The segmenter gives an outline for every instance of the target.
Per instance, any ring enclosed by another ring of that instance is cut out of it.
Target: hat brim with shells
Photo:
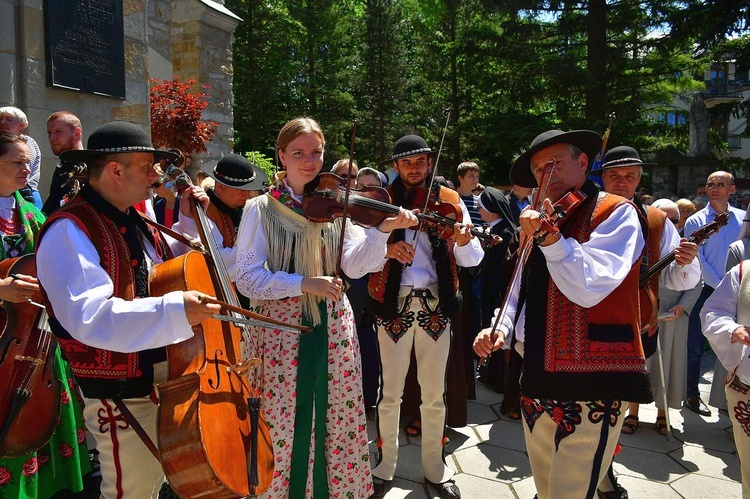
[[[92,132],[87,142],[87,148],[82,150],[69,150],[60,154],[61,161],[77,164],[83,163],[87,164],[94,159],[107,155],[127,153],[146,153],[153,154],[155,162],[166,160],[172,162],[177,161],[179,154],[166,150],[159,150],[154,148],[148,135],[144,129],[133,123],[122,121],[113,121],[100,126]]]

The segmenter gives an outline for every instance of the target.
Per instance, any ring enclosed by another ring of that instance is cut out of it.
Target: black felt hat
[[[243,156],[235,154],[228,154],[215,163],[209,163],[202,166],[201,170],[217,182],[230,187],[242,190],[262,190],[268,187],[268,177],[260,168],[252,164],[248,159]]]
[[[572,144],[582,150],[589,158],[591,162],[601,146],[602,140],[600,136],[595,132],[588,130],[576,130],[568,132],[557,130],[550,130],[537,136],[532,142],[528,150],[519,156],[513,164],[510,171],[510,179],[513,184],[529,188],[537,187],[537,183],[531,170],[530,164],[530,160],[533,154],[547,147],[555,144],[564,143]]]
[[[175,161],[179,156],[173,152],[155,149],[148,135],[144,129],[133,123],[122,121],[113,121],[97,127],[89,137],[87,143],[87,149],[79,150],[69,150],[61,153],[59,160],[76,164],[81,163],[87,163],[93,158],[105,155],[125,153],[153,153],[155,162],[162,160]]]
[[[406,135],[397,140],[395,144],[392,157],[381,162],[380,165],[384,165],[405,157],[423,154],[433,155],[437,153],[432,150],[421,136],[415,135]]]
[[[632,166],[651,167],[656,166],[656,163],[645,163],[641,161],[639,154],[634,148],[627,146],[618,146],[609,150],[605,155],[602,162],[601,167],[591,171],[590,175],[601,175],[604,170],[615,168]]]

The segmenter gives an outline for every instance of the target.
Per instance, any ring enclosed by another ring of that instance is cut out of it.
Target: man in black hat
[[[386,248],[385,257],[377,266],[369,281],[368,310],[376,317],[377,335],[381,367],[381,385],[378,405],[379,461],[373,470],[375,498],[384,497],[395,474],[398,452],[399,411],[412,350],[415,354],[422,402],[420,408],[422,427],[422,462],[425,479],[444,498],[459,498],[461,493],[452,478],[455,472],[445,464],[443,444],[446,417],[445,392],[446,367],[451,345],[451,317],[459,310],[457,265],[469,267],[478,265],[483,255],[481,247],[464,226],[455,225],[454,239],[447,241],[430,232],[416,232],[412,229],[398,230],[379,236]],[[429,184],[433,163],[433,152],[421,136],[407,134],[396,142],[393,155],[386,163],[392,163],[398,175],[389,188],[394,204],[410,209],[423,207],[411,206],[414,194]],[[443,202],[450,203],[462,212],[464,221],[471,220],[456,191],[440,186],[435,192]],[[377,234],[376,229],[369,229],[368,237]]]
[[[673,223],[667,223],[666,214],[660,209],[643,205],[635,195],[640,182],[644,167],[651,167],[655,164],[642,162],[639,154],[634,148],[627,146],[619,146],[611,149],[605,154],[601,168],[591,172],[592,175],[600,175],[605,191],[631,200],[641,213],[641,222],[646,238],[646,244],[641,266],[643,271],[673,251],[676,259],[661,272],[661,283],[670,289],[680,291],[691,289],[699,283],[701,269],[697,258],[698,246],[680,237]],[[660,279],[660,274],[656,274],[648,282],[650,297],[641,289],[641,326],[650,326],[643,338],[645,354],[648,357],[656,351],[656,324],[652,324],[659,310],[652,310],[652,305],[658,302]],[[628,497],[625,489],[616,482],[610,468],[608,475],[600,486],[599,496],[608,499],[623,499]],[[635,433],[639,425],[639,403],[630,403],[628,410],[628,415],[623,422],[622,432],[628,434]],[[656,428],[659,433],[666,434],[668,429],[664,406],[661,399],[657,397],[658,414],[656,421]],[[652,390],[657,391],[658,372],[651,372]]]
[[[586,177],[589,161],[601,146],[601,137],[594,132],[585,130],[567,132],[551,130],[536,137],[527,151],[514,162],[510,174],[512,183],[527,187],[538,187],[542,206],[526,209],[520,216],[521,231],[532,244],[522,271],[515,281],[500,323],[501,335],[492,335],[489,329],[481,331],[475,342],[475,351],[483,358],[509,342],[509,335],[514,332],[524,356],[523,373],[521,379],[522,410],[525,437],[538,497],[542,499],[553,497],[592,498],[612,459],[622,423],[622,401],[650,402],[652,398],[639,331],[638,277],[644,240],[636,208],[624,198],[600,192]],[[557,223],[548,223],[553,214],[553,202],[566,206],[566,215]]]
[[[268,186],[268,177],[261,169],[254,165],[245,157],[237,154],[228,154],[212,165],[204,166],[200,169],[215,181],[214,186],[205,190],[211,202],[206,210],[206,215],[214,223],[215,227],[212,233],[217,243],[220,248],[234,248],[237,232],[245,205],[249,199],[263,193]],[[230,278],[234,280],[236,273],[236,253],[232,251],[223,251],[222,256],[228,270]]]
[[[61,154],[61,160],[87,164],[89,182],[74,199],[54,212],[40,232],[37,250],[37,269],[50,324],[83,392],[86,425],[96,440],[102,472],[101,496],[105,498],[124,497],[156,497],[164,480],[163,469],[133,428],[135,420],[155,442],[157,407],[152,397],[155,384],[166,379],[165,346],[193,337],[192,325],[198,324],[218,311],[218,305],[204,303],[202,294],[196,291],[174,291],[161,296],[149,296],[149,268],[170,257],[179,244],[170,245],[131,207],[148,196],[152,185],[158,177],[153,164],[160,159],[175,160],[174,154],[154,149],[148,136],[142,128],[131,123],[114,121],[101,126],[92,133],[85,150],[69,150]],[[183,217],[190,217],[189,203],[193,198],[208,201],[201,190],[193,188],[184,195],[180,208]],[[134,419],[120,413],[119,402],[128,408]]]

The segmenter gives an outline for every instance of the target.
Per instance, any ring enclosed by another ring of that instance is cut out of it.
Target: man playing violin
[[[623,401],[650,402],[652,397],[641,341],[638,296],[638,277],[644,241],[637,210],[632,203],[622,197],[600,192],[586,177],[589,159],[601,146],[601,137],[593,131],[581,130],[568,132],[550,130],[536,137],[527,151],[513,163],[510,174],[511,183],[526,187],[540,187],[537,197],[542,207],[527,208],[520,216],[520,226],[526,241],[535,238],[521,271],[516,273],[497,333],[488,328],[480,332],[474,344],[476,354],[486,357],[509,342],[513,332],[525,357],[521,380],[522,411],[527,449],[539,498],[592,498],[612,459],[621,426]],[[566,204],[570,191],[579,192],[585,198],[554,224],[547,223],[555,203]]]
[[[198,291],[174,291],[161,296],[148,296],[148,274],[151,266],[170,257],[178,245],[170,245],[156,232],[148,227],[141,216],[131,207],[148,196],[151,185],[159,178],[153,166],[156,160],[175,160],[174,153],[154,150],[146,131],[131,123],[114,121],[98,127],[88,139],[88,149],[65,151],[60,160],[86,164],[90,181],[72,201],[54,212],[43,227],[38,239],[37,258],[38,275],[51,326],[83,392],[85,424],[96,440],[102,472],[101,497],[157,497],[164,478],[161,466],[116,405],[115,400],[122,401],[151,439],[155,442],[157,406],[152,398],[154,385],[166,379],[165,346],[193,337],[192,327],[219,311],[219,306],[205,302]],[[207,202],[201,189],[193,189],[183,196],[180,207],[182,219],[191,217],[189,205],[193,197]]]
[[[641,221],[644,231],[647,235],[642,264],[644,270],[674,251],[675,260],[659,274],[650,279],[648,286],[652,300],[647,297],[641,300],[642,326],[651,324],[647,336],[643,337],[645,353],[648,358],[656,350],[656,326],[651,316],[658,313],[658,306],[652,311],[651,302],[658,305],[659,289],[660,284],[674,291],[683,291],[694,288],[700,280],[701,271],[699,262],[696,258],[698,251],[698,244],[681,239],[673,223],[667,223],[666,214],[660,209],[643,205],[635,195],[641,179],[643,168],[655,166],[650,163],[643,163],[637,151],[630,146],[619,146],[611,149],[604,157],[601,168],[591,172],[592,175],[601,175],[605,191],[631,200],[641,213]],[[603,496],[614,499],[628,496],[623,488],[617,484],[611,472],[600,487]],[[628,416],[624,419],[622,433],[632,434],[637,430],[639,423],[638,415],[639,404],[631,403],[628,410]],[[658,432],[665,435],[668,430],[665,412],[661,398],[656,396],[658,411],[656,426]],[[659,377],[651,376],[652,389],[656,394]],[[674,313],[679,314],[685,312],[677,307]],[[653,373],[652,366],[649,362],[649,371]],[[679,346],[684,348],[682,341]]]
[[[230,279],[236,280],[236,252],[234,248],[243,210],[248,200],[264,193],[269,184],[267,175],[260,169],[243,156],[235,154],[230,154],[221,158],[216,164],[202,167],[202,171],[215,180],[214,186],[205,190],[210,202],[206,210],[206,215],[213,223],[212,234],[219,247],[229,249],[222,252],[222,257],[227,267]]]
[[[375,315],[381,368],[381,383],[378,410],[379,462],[373,470],[375,498],[384,497],[396,472],[400,405],[411,356],[414,348],[422,402],[420,408],[422,427],[422,464],[426,481],[434,486],[442,498],[459,498],[461,493],[452,478],[455,472],[445,464],[443,446],[446,412],[444,399],[446,368],[451,345],[451,317],[459,310],[457,265],[471,267],[479,264],[483,256],[483,251],[477,239],[472,237],[468,229],[471,225],[455,224],[453,240],[446,240],[431,232],[416,232],[412,229],[397,230],[387,233],[368,228],[368,238],[377,236],[382,243],[383,252],[369,283],[368,310]],[[393,155],[386,163],[391,163],[398,175],[389,189],[394,205],[425,211],[423,206],[412,206],[410,202],[416,191],[427,187],[433,164],[433,152],[422,137],[407,134],[396,142]],[[455,191],[441,186],[438,192],[439,200],[459,208],[465,222],[470,220],[467,210]]]

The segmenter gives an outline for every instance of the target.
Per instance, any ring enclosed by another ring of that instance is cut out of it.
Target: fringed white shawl
[[[308,277],[331,275],[336,267],[339,251],[339,241],[342,224],[341,217],[332,223],[317,223],[307,220],[268,194],[257,200],[260,212],[264,215],[262,219],[268,242],[266,267],[273,272],[281,271],[294,273]],[[303,316],[310,319],[313,325],[319,325],[321,320],[318,304],[322,297],[303,293],[300,300]]]

